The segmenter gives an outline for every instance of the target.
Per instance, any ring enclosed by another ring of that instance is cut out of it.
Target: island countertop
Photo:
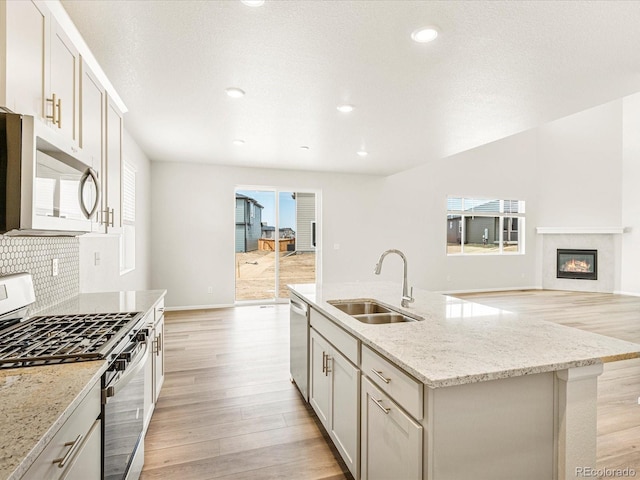
[[[0,369],[0,458],[0,479],[17,480],[24,474],[96,382],[108,367],[104,359],[74,363],[4,369]],[[80,294],[36,313],[32,316],[65,314],[147,312],[166,294],[165,290],[128,291]]]
[[[415,289],[413,295],[416,301],[407,308],[400,307],[401,285],[383,282],[360,282],[332,284],[298,284],[289,286],[292,291],[312,306],[373,349],[385,356],[429,387],[437,388],[511,377],[555,371],[607,362],[640,357],[640,344],[633,343],[533,318],[436,293]],[[366,324],[357,320],[327,302],[347,299],[373,299],[398,311],[421,317],[421,321],[386,324]]]

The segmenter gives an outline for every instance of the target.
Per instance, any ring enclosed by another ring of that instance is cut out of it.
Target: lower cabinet
[[[23,476],[21,480],[40,480],[44,479],[53,480],[101,480],[101,421],[99,417],[101,409],[101,392],[99,382],[97,382],[50,441],[43,451]]]
[[[359,369],[352,365],[346,358],[315,330],[311,328],[309,345],[310,351],[310,381],[309,402],[332,439],[347,466],[355,478],[359,478],[359,463],[358,459],[359,435],[359,392],[360,374]]]
[[[145,389],[144,393],[145,401],[145,432],[149,424],[164,381],[164,372],[165,368],[164,361],[164,298],[147,315],[146,327],[149,332],[148,348],[152,350],[145,366]]]
[[[423,428],[407,414],[393,401],[373,384],[368,378],[362,376],[362,391],[361,414],[362,429],[361,460],[361,478],[369,480],[419,480],[423,478],[422,464],[423,448]]]
[[[159,318],[156,312],[156,321],[154,329],[155,335],[154,339],[153,358],[153,376],[154,380],[153,385],[154,403],[159,399],[160,391],[164,381],[165,368],[164,363],[164,316],[161,312]],[[162,313],[165,310],[162,307]]]

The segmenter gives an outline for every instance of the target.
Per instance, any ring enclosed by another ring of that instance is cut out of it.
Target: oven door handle
[[[110,397],[114,397],[120,391],[144,368],[149,356],[149,350],[147,342],[144,342],[144,347],[139,354],[136,355],[129,366],[125,369],[125,373],[120,377],[116,383],[102,390],[102,403],[105,404],[108,402]]]

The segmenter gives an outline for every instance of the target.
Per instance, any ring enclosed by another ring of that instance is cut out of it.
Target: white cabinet
[[[104,144],[106,96],[106,91],[86,63],[82,61],[80,79],[80,117],[79,144],[91,166],[96,173],[101,184],[100,196],[104,197],[103,188],[104,181],[103,176]],[[95,215],[92,220],[92,231],[96,232],[100,231],[99,215]],[[102,197],[99,203],[103,202]]]
[[[55,19],[51,18],[51,30],[49,48],[49,73],[45,72],[45,117],[53,128],[58,130],[66,139],[77,144],[79,88],[80,56],[78,50]]]
[[[122,173],[123,115],[114,102],[107,95],[106,110],[106,153],[104,167],[106,173],[103,177],[103,201],[102,222],[105,227],[105,232],[118,233],[122,230]]]
[[[44,479],[55,480],[61,479],[74,480],[101,480],[101,422],[100,418],[101,404],[101,394],[99,382],[97,382],[50,441],[42,452],[23,476],[21,480],[40,480]]]
[[[44,118],[44,89],[45,67],[45,40],[49,33],[49,12],[40,2],[9,0],[0,2],[0,72],[4,81],[0,81],[0,105],[5,106],[14,112],[33,115],[39,118]]]
[[[154,374],[154,402],[157,402],[164,381],[165,369],[164,344],[164,298],[155,308],[155,319],[156,317],[154,332],[155,332],[154,347],[154,360],[153,364]]]
[[[25,0],[8,0],[0,3],[0,24],[2,35],[0,39],[0,59],[3,82],[0,91],[0,104],[18,113],[33,115],[51,127],[74,146],[78,144],[79,84],[80,56],[78,50],[51,14],[44,2]]]
[[[359,401],[359,386],[360,372],[334,347],[316,331],[312,328],[310,332],[310,384],[309,401],[337,448],[354,477],[358,479],[359,461],[358,453],[359,437],[358,417]]]
[[[145,432],[149,424],[164,381],[164,299],[161,299],[147,315],[147,319],[145,323],[150,336],[148,342],[151,353],[145,366],[145,389],[144,393],[145,403],[144,411],[145,419]]]
[[[362,376],[362,436],[361,453],[362,463],[361,472],[363,480],[419,480],[423,478],[422,466],[423,444],[423,428],[416,422],[367,378]]]

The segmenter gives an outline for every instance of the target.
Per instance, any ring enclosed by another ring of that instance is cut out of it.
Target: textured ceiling
[[[393,1],[267,0],[261,8],[246,7],[238,0],[200,1],[84,1],[62,0],[63,5],[128,108],[125,126],[153,161],[187,161],[229,165],[325,171],[388,174],[463,151],[640,90],[640,2],[588,1]],[[431,44],[415,44],[409,36],[416,28],[433,23],[439,27],[441,35]],[[234,100],[225,95],[226,87],[239,87],[246,91],[246,97]],[[356,105],[352,114],[342,114],[335,109],[341,102]],[[363,159],[355,153],[362,148],[370,153]],[[241,147],[231,143],[238,138],[247,142]]]

